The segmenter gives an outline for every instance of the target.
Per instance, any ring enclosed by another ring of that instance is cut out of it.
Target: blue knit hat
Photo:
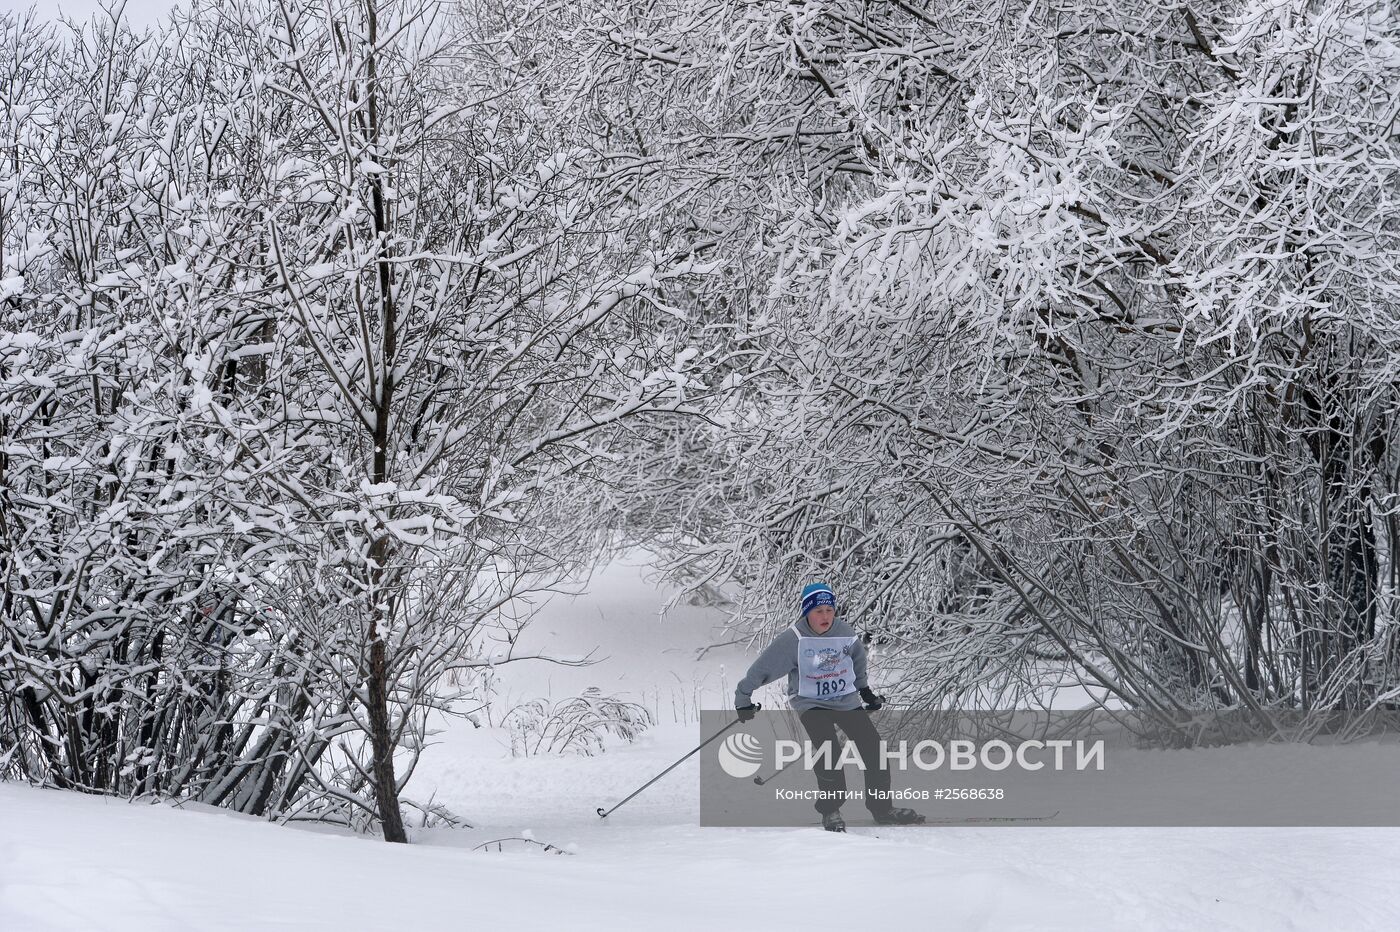
[[[825,605],[835,607],[835,599],[834,592],[826,582],[818,582],[806,585],[802,591],[801,608],[801,614],[804,618],[810,610],[816,607]]]

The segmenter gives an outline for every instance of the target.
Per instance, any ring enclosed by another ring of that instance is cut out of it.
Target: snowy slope
[[[588,669],[521,665],[502,670],[502,683],[516,700],[591,686],[652,697],[661,724],[638,741],[597,757],[513,757],[498,730],[453,723],[429,753],[411,788],[418,799],[433,795],[473,822],[472,829],[419,831],[408,848],[328,832],[277,826],[204,808],[176,809],[0,785],[0,928],[3,932],[303,929],[677,929],[780,928],[1055,930],[1388,930],[1400,928],[1399,829],[1084,829],[1025,827],[856,829],[846,838],[811,829],[699,829],[694,758],[604,822],[593,811],[619,799],[694,746],[697,727],[683,697],[724,703],[744,660],[736,649],[711,653],[696,664],[692,648],[714,642],[714,613],[686,606],[663,621],[655,616],[662,597],[633,568],[618,566],[594,579],[591,595],[550,605],[532,636],[559,654],[601,646],[608,659]],[[503,850],[475,851],[473,845],[523,834],[577,851],[561,856],[522,842],[503,842]]]
[[[139,805],[0,785],[0,927],[8,932],[302,929],[449,929],[505,927],[531,929],[790,928],[816,921],[860,929],[1119,930],[1392,930],[1400,927],[1400,900],[1394,872],[1400,837],[1395,830],[1124,830],[1005,828],[916,829],[840,838],[817,830],[710,830],[645,822],[636,814],[605,828],[584,829],[565,807],[532,813],[537,836],[581,838],[578,854],[566,857],[518,847],[490,853],[428,843],[407,847],[283,828],[240,817]]]

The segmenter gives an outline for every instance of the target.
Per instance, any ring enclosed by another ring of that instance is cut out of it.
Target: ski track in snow
[[[512,663],[500,671],[506,702],[566,696],[592,684],[655,708],[660,723],[637,740],[596,757],[511,757],[502,731],[448,722],[409,786],[409,796],[443,803],[472,823],[471,829],[417,831],[409,848],[315,827],[284,827],[206,807],[150,805],[0,784],[0,932],[94,932],[286,929],[680,929],[829,927],[970,930],[1400,930],[1400,888],[1393,872],[1400,855],[1400,829],[1121,829],[1026,827],[855,828],[842,837],[818,829],[703,829],[698,827],[697,766],[694,757],[604,821],[593,810],[617,802],[699,742],[695,707],[725,707],[749,656],[735,647],[712,652],[698,664],[693,649],[717,640],[714,611],[682,606],[662,621],[655,615],[663,597],[629,564],[601,572],[587,596],[555,599],[519,648],[582,653],[601,643],[606,659],[586,669]],[[503,851],[472,851],[473,845],[524,834],[578,853],[560,856],[520,842],[505,842]],[[759,694],[767,705],[777,685]]]

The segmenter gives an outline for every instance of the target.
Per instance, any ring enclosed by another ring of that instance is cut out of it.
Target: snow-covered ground
[[[593,581],[588,596],[556,599],[520,649],[569,654],[599,647],[600,663],[583,669],[516,664],[501,670],[502,704],[566,695],[588,686],[624,693],[653,710],[660,723],[639,740],[594,757],[511,756],[505,731],[453,721],[427,756],[410,789],[415,798],[434,797],[473,823],[471,829],[419,831],[408,848],[320,830],[283,827],[199,807],[179,809],[0,785],[0,928],[3,932],[309,929],[652,929],[799,928],[998,930],[1400,930],[1400,829],[1093,829],[1026,827],[855,828],[845,837],[808,829],[698,828],[697,773],[694,758],[603,822],[593,810],[619,800],[695,745],[695,708],[724,706],[748,656],[735,646],[712,651],[697,663],[694,649],[718,640],[714,611],[685,606],[658,620],[662,597],[633,566],[614,566]],[[520,840],[474,851],[484,841],[522,836],[570,850],[560,855]]]

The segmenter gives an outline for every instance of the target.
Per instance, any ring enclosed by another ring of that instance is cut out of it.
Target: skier
[[[839,757],[836,733],[838,727],[855,745],[865,766],[866,805],[878,824],[914,824],[925,820],[912,809],[894,807],[889,799],[890,777],[879,750],[879,735],[866,710],[879,710],[885,701],[867,686],[866,652],[861,639],[846,621],[836,619],[834,591],[825,583],[811,583],[802,590],[800,619],[775,639],[754,662],[737,686],[735,705],[741,721],[751,720],[761,706],[752,701],[753,690],[786,675],[788,696],[819,756],[815,774],[820,792],[815,806],[827,831],[845,832],[845,824],[839,812],[846,788],[843,770],[833,766]]]

